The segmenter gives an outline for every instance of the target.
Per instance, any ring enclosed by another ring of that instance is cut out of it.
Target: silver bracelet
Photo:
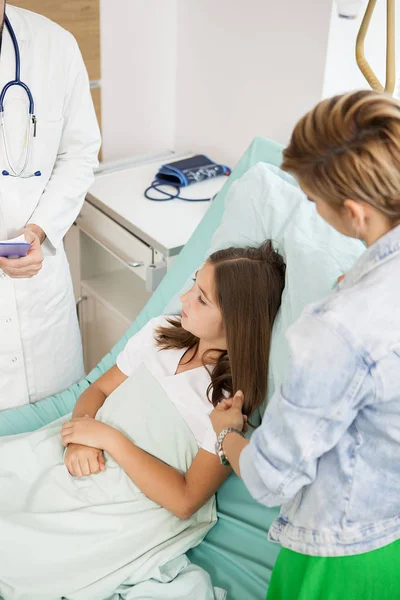
[[[217,441],[215,445],[216,452],[219,457],[221,464],[227,466],[231,466],[225,454],[222,446],[224,438],[230,433],[235,433],[239,434],[243,439],[245,437],[242,431],[231,427],[229,427],[222,430],[218,436]]]

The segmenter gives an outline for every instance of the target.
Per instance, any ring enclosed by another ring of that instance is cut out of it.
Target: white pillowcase
[[[313,203],[309,202],[292,177],[273,166],[260,162],[251,168],[237,181],[232,185],[226,197],[224,212],[220,226],[215,232],[207,256],[217,250],[231,246],[257,246],[267,239],[272,239],[276,250],[284,257],[286,264],[286,282],[280,311],[276,319],[272,339],[269,373],[268,398],[282,382],[289,355],[285,335],[285,331],[299,316],[307,304],[317,301],[331,292],[339,276],[348,271],[365,249],[361,242],[341,235],[331,227],[319,216]],[[180,310],[179,294],[171,300],[165,310],[164,314],[178,314]],[[188,289],[193,284],[190,277],[180,293]]]

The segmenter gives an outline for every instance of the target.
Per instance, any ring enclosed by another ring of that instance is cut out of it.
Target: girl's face
[[[183,328],[210,345],[222,350],[226,349],[226,344],[224,332],[222,315],[215,298],[214,273],[214,266],[210,263],[206,262],[204,266],[197,272],[193,287],[187,292],[180,297],[182,305],[182,317],[181,324]]]

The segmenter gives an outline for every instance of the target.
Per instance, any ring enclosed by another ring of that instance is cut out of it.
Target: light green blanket
[[[0,595],[6,600],[101,600],[110,596],[122,582],[127,581],[132,585],[157,576],[158,568],[200,542],[216,520],[215,499],[211,500],[190,519],[182,521],[144,495],[110,456],[106,456],[106,471],[97,475],[80,478],[70,477],[63,461],[64,450],[60,436],[60,425],[69,419],[69,415],[35,432],[0,439]],[[137,445],[182,472],[186,472],[199,448],[190,430],[162,388],[143,364],[107,400],[96,417],[119,429]]]

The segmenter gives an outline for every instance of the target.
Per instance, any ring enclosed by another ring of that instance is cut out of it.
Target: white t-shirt
[[[215,454],[216,435],[213,429],[209,416],[214,407],[207,397],[207,388],[211,381],[209,373],[203,366],[176,374],[175,373],[180,361],[186,349],[174,349],[162,350],[157,346],[154,335],[155,327],[168,325],[165,315],[151,320],[136,334],[129,340],[124,349],[118,356],[116,363],[121,372],[130,377],[139,365],[143,364],[147,367],[163,388],[191,430],[197,442],[201,448]],[[143,397],[143,402],[147,401]]]

